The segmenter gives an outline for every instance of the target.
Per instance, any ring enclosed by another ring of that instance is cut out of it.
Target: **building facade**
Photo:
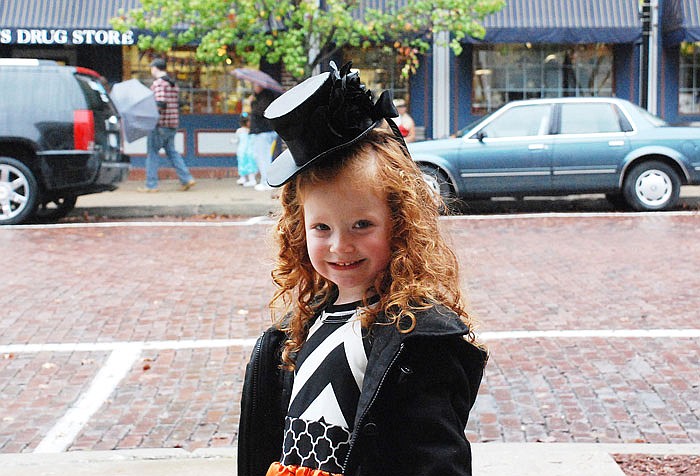
[[[560,96],[615,96],[631,100],[672,123],[700,124],[700,3],[696,0],[569,0],[509,0],[502,11],[485,18],[486,35],[482,40],[470,39],[459,56],[438,45],[423,60],[418,72],[409,80],[402,80],[398,64],[379,51],[346,50],[340,60],[351,59],[372,90],[392,89],[395,96],[408,99],[411,115],[428,139],[453,134],[511,99]],[[43,58],[94,69],[112,83],[135,77],[149,83],[149,58],[135,47],[137,32],[120,33],[111,29],[109,19],[140,5],[139,0],[17,0],[0,3],[0,57],[26,57]],[[190,167],[235,167],[235,144],[231,143],[249,90],[230,73],[238,65],[206,66],[195,61],[193,49],[182,48],[168,53],[169,69],[177,77],[182,91],[182,117],[176,143]],[[145,154],[145,138],[125,146],[136,168],[142,166]],[[362,0],[376,8],[390,4],[391,0]],[[269,72],[282,76],[272,65]]]

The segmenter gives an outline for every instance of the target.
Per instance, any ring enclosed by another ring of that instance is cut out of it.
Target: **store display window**
[[[180,88],[181,114],[240,114],[245,108],[244,101],[252,92],[247,82],[237,80],[231,73],[235,67],[242,66],[232,64],[208,65],[196,60],[194,49],[178,49],[167,53],[165,57],[168,65],[168,73],[176,78]],[[123,57],[124,79],[135,78],[150,86],[152,79],[149,65],[153,57],[142,52],[135,47],[125,47]]]
[[[497,45],[478,46],[473,49],[472,114],[483,114],[494,110],[511,100],[549,97],[608,96],[613,96],[613,54],[611,48],[606,44],[570,45],[495,44]]]
[[[401,98],[410,103],[408,87],[408,80],[401,76],[401,64],[394,50],[378,47],[371,48],[344,48],[344,62],[352,61],[354,69],[359,70],[362,81],[372,92],[376,98],[383,90],[392,90],[394,98]]]
[[[679,85],[679,114],[696,114],[700,113],[700,42],[683,42],[680,46]]]

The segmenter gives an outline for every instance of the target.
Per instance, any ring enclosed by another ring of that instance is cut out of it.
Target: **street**
[[[245,364],[255,338],[270,322],[265,306],[272,293],[270,219],[234,221],[82,223],[0,228],[0,247],[3,251],[0,353],[0,453],[153,448],[235,447],[240,393]],[[480,323],[477,333],[490,349],[491,359],[466,433],[472,442],[700,443],[700,276],[700,215],[695,211],[670,213],[473,216],[447,218],[442,222],[459,256],[468,307]]]

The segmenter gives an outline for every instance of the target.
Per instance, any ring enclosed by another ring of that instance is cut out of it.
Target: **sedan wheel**
[[[649,161],[635,166],[629,173],[624,182],[623,192],[626,200],[633,209],[640,211],[653,211],[670,209],[678,203],[680,192],[680,178],[673,168],[661,162],[655,161]]]
[[[23,222],[33,215],[36,208],[38,192],[37,182],[29,168],[21,162],[13,158],[7,157],[0,157],[0,225],[18,224]]]
[[[419,167],[422,173],[424,180],[430,189],[437,194],[443,197],[443,199],[448,199],[453,197],[452,188],[449,181],[443,172],[436,167],[431,165],[421,164]]]
[[[424,164],[420,164],[419,167],[422,173],[423,178],[429,188],[436,196],[440,196],[445,204],[450,210],[454,209],[457,202],[450,181],[444,173],[435,166]]]

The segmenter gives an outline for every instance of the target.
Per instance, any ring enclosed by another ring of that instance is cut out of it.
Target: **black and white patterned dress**
[[[360,302],[328,306],[314,322],[304,345],[297,356],[297,365],[289,408],[286,419],[281,463],[323,470],[332,473],[342,473],[354,425],[355,414],[364,378],[370,346],[357,314]]]

